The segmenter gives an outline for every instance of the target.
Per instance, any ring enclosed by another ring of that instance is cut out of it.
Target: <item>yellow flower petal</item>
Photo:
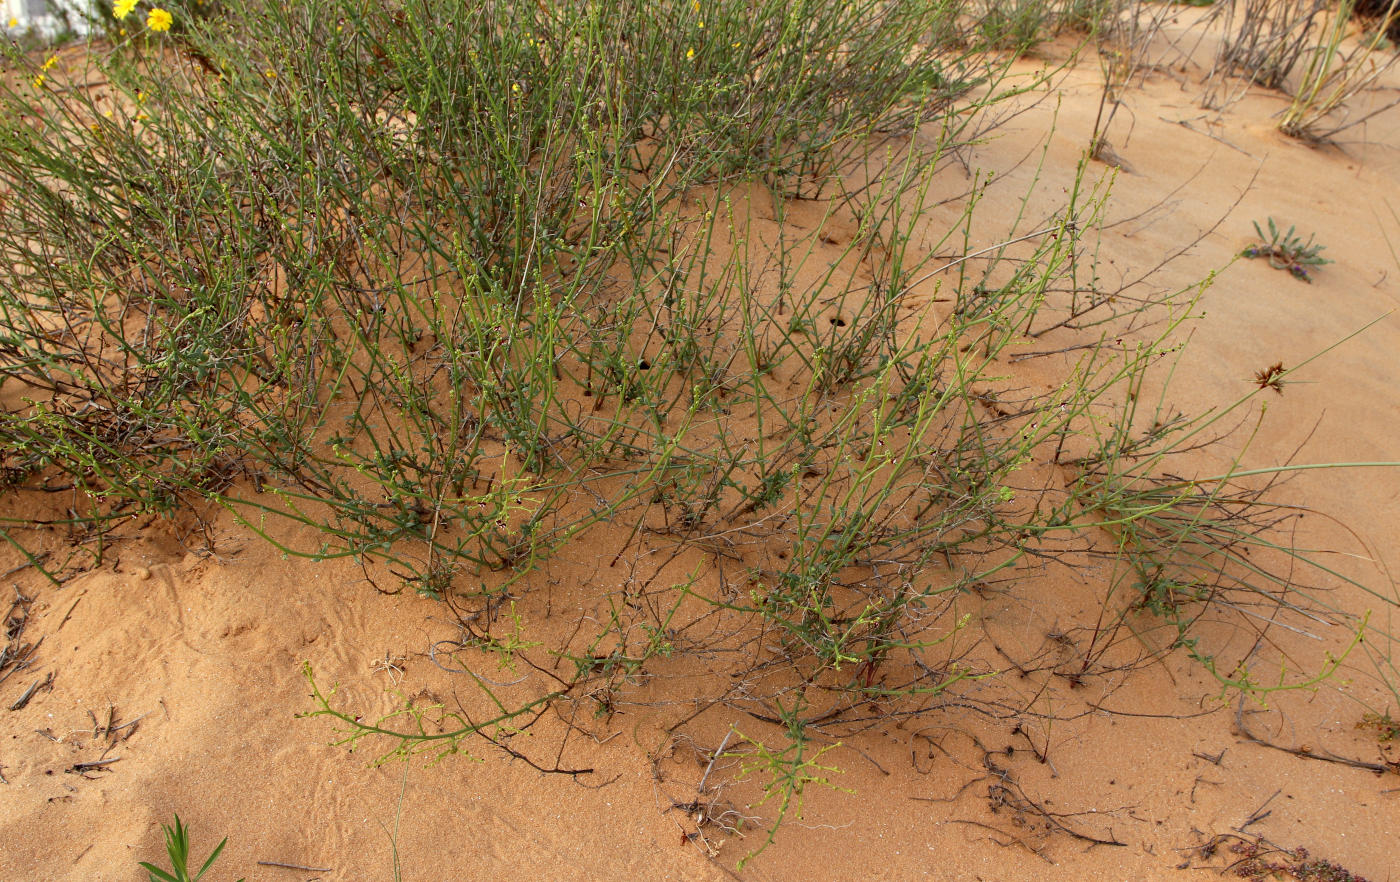
[[[125,19],[136,7],[138,0],[115,0],[113,7],[113,15],[119,20]]]
[[[173,23],[173,17],[170,12],[162,8],[157,7],[152,9],[148,15],[147,20],[147,25],[152,31],[161,32],[168,31]]]

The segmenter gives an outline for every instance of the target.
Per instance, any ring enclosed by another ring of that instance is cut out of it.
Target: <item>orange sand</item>
[[[567,704],[509,742],[540,764],[596,770],[583,775],[545,774],[480,740],[467,743],[475,755],[370,767],[383,742],[347,754],[326,718],[296,718],[313,707],[300,665],[310,660],[322,688],[339,683],[338,704],[370,717],[401,707],[403,695],[447,702],[475,695],[470,680],[434,666],[428,647],[458,635],[447,608],[430,600],[377,593],[353,563],[290,561],[218,518],[214,557],[185,523],[145,519],[120,530],[102,565],[54,588],[26,568],[3,579],[34,600],[24,641],[43,639],[31,665],[0,686],[6,708],[37,678],[55,676],[23,709],[0,715],[0,879],[143,879],[137,860],[164,862],[159,824],[178,812],[192,829],[196,856],[230,837],[212,880],[393,879],[393,828],[404,879],[722,880],[763,835],[696,837],[688,803],[730,722],[754,738],[781,738],[775,726],[717,707],[668,736],[666,729],[691,714],[685,678],[704,674],[678,661],[657,684],[637,684],[611,717],[594,719],[584,704],[570,733]],[[1076,690],[1059,677],[1008,674],[960,693],[1006,712],[994,717],[961,703],[849,739],[826,755],[841,791],[814,786],[772,846],[740,874],[745,879],[1103,880],[1210,878],[1232,855],[1202,856],[1201,844],[1241,827],[1286,847],[1301,845],[1375,881],[1400,876],[1400,779],[1249,744],[1235,729],[1235,706],[1212,701],[1213,684],[1191,661],[1177,656]],[[1220,112],[1200,109],[1200,66],[1158,71],[1130,92],[1109,137],[1123,163],[1110,204],[1104,252],[1125,275],[1139,274],[1223,219],[1212,233],[1148,281],[1157,289],[1183,286],[1223,266],[1253,239],[1250,222],[1271,215],[1316,235],[1333,261],[1307,286],[1257,260],[1233,263],[1207,292],[1167,400],[1190,414],[1238,398],[1258,371],[1279,360],[1290,367],[1381,316],[1379,324],[1315,362],[1275,397],[1244,464],[1398,459],[1400,316],[1400,269],[1381,230],[1400,246],[1400,231],[1382,200],[1400,211],[1400,111],[1382,114],[1340,146],[1312,147],[1277,134],[1272,118],[1287,99],[1258,89]],[[1099,72],[1090,58],[964,158],[971,167],[999,173],[981,211],[1008,217],[1033,177],[1039,146],[1054,125],[1037,198],[1046,213],[1058,204],[1093,129]],[[1382,568],[1400,566],[1400,479],[1393,470],[1300,473],[1280,492],[1333,518],[1305,517],[1298,545],[1347,550],[1328,562],[1395,597]],[[1105,572],[1052,572],[958,601],[977,631],[1018,661],[1060,650],[1048,634],[1090,624]],[[1363,662],[1317,692],[1283,695],[1246,718],[1251,731],[1280,745],[1383,763],[1400,757],[1354,727],[1366,705],[1385,707],[1384,694]],[[606,566],[616,540],[602,528],[546,565],[551,591],[521,601],[527,636],[562,634],[623,577]],[[742,812],[771,818],[733,759],[717,760],[706,783]],[[1346,644],[1346,627],[1317,627],[1317,639],[1282,636],[1283,649],[1312,659]],[[495,681],[532,677],[502,694],[525,697],[549,686],[540,672],[497,670],[490,656],[462,653]],[[1331,600],[1395,632],[1400,618],[1354,589],[1339,588]],[[1093,845],[1006,803],[1010,791],[1060,813],[1075,832],[1125,845]],[[1017,376],[1049,382],[1061,364],[1035,359]],[[1248,650],[1250,635],[1219,633],[1228,659]],[[969,181],[956,162],[941,170],[952,193]],[[1343,525],[1358,531],[1380,560],[1372,562]],[[261,866],[258,860],[324,868],[326,872]],[[1221,451],[1204,451],[1200,468],[1219,468]],[[23,562],[5,547],[0,573]],[[117,760],[79,774],[74,763]],[[62,533],[37,536],[57,549]]]

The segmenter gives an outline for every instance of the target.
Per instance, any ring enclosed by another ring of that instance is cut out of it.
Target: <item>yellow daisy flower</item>
[[[123,20],[133,11],[137,4],[138,0],[115,0],[113,7],[113,13],[116,19]]]
[[[170,12],[162,8],[157,7],[152,9],[148,15],[147,20],[147,25],[152,31],[161,32],[168,31],[173,23],[173,17]]]

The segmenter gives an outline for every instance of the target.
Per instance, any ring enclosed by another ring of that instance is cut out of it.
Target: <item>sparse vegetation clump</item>
[[[1265,258],[1273,268],[1285,270],[1296,279],[1311,283],[1311,269],[1333,262],[1320,255],[1326,247],[1315,243],[1315,236],[1310,236],[1305,243],[1296,233],[1296,227],[1290,226],[1286,232],[1280,230],[1271,216],[1267,222],[1269,231],[1266,235],[1257,222],[1253,225],[1260,242],[1247,247],[1241,254],[1247,258]]]
[[[1286,92],[1291,100],[1280,116],[1279,129],[1287,135],[1313,142],[1326,142],[1396,106],[1395,100],[1382,100],[1360,115],[1352,114],[1353,103],[1367,93],[1383,91],[1379,83],[1394,66],[1398,57],[1385,34],[1400,26],[1400,6],[1388,0],[1342,0],[1337,4],[1320,0],[1246,0],[1241,3],[1217,3],[1210,18],[1221,23],[1222,39],[1208,83],[1205,105],[1218,108],[1238,98],[1243,90],[1226,85],[1229,77],[1239,77],[1243,82]]]
[[[337,721],[345,744],[387,743],[386,756],[451,755],[482,739],[497,746],[566,702],[608,719],[643,678],[678,657],[720,659],[723,687],[693,700],[779,726],[778,744],[739,732],[731,754],[746,774],[766,778],[767,844],[809,784],[828,785],[824,740],[927,713],[948,693],[998,673],[967,660],[962,597],[1041,561],[1108,560],[1111,584],[1091,645],[1064,675],[1081,683],[1107,671],[1114,636],[1148,615],[1225,688],[1251,694],[1313,686],[1339,663],[1265,683],[1247,658],[1220,666],[1196,625],[1205,616],[1264,606],[1284,617],[1314,609],[1302,572],[1341,578],[1280,537],[1298,513],[1269,495],[1285,466],[1182,477],[1174,459],[1220,440],[1222,420],[1282,381],[1282,367],[1225,408],[1193,416],[1150,404],[1149,377],[1179,351],[1178,332],[1212,278],[1176,288],[1104,283],[1096,248],[1111,181],[1084,161],[1058,207],[1032,224],[1024,213],[986,232],[983,176],[942,198],[935,187],[1003,99],[1044,81],[1009,78],[1007,52],[1020,52],[1069,19],[1095,30],[1121,12],[1096,4],[973,4],[903,0],[559,2],[228,0],[201,11],[145,9],[145,29],[60,54],[9,53],[0,95],[0,252],[6,272],[0,294],[0,473],[10,494],[69,493],[70,527],[98,537],[137,513],[190,518],[214,546],[218,512],[292,556],[355,559],[370,578],[450,603],[462,629],[450,653],[488,652],[521,679],[499,684],[463,664],[487,712],[416,703],[369,723],[307,672],[316,715]],[[542,586],[552,559],[587,542],[607,544],[600,568],[623,574],[543,665],[518,609]],[[1064,337],[1059,382],[1031,395],[1016,384],[1013,354]],[[1276,233],[1261,255],[1305,280],[1321,248]],[[1130,62],[1113,74],[1118,89],[1143,68]],[[26,523],[10,520],[4,538],[19,545]],[[758,820],[724,811],[734,831]]]
[[[1354,98],[1377,87],[1382,76],[1393,68],[1400,57],[1388,43],[1386,33],[1400,18],[1400,5],[1392,0],[1380,15],[1379,26],[1353,39],[1351,18],[1358,5],[1356,0],[1342,0],[1322,29],[1320,43],[1309,48],[1291,101],[1280,122],[1280,130],[1291,136],[1323,142],[1397,104],[1395,100],[1388,101],[1360,117],[1350,118],[1349,106]]]
[[[226,838],[216,846],[198,870],[193,870],[190,863],[190,846],[188,830],[176,814],[173,826],[162,826],[170,867],[169,871],[143,861],[140,865],[146,872],[150,882],[199,882],[215,863],[227,842]]]
[[[1400,738],[1400,721],[1395,720],[1389,713],[1366,712],[1357,726],[1358,729],[1368,730],[1374,734],[1377,741],[1383,744],[1388,744]]]
[[[1242,840],[1231,846],[1230,851],[1239,857],[1231,866],[1233,875],[1254,882],[1273,880],[1292,879],[1298,882],[1366,882],[1365,878],[1353,873],[1341,865],[1325,859],[1313,857],[1307,849],[1301,846],[1290,849],[1274,848],[1257,841]]]

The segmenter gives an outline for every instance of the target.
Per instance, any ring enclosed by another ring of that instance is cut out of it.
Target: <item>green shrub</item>
[[[561,2],[229,0],[162,33],[139,29],[63,63],[12,51],[0,94],[0,172],[8,192],[0,224],[0,382],[24,389],[22,406],[0,414],[0,468],[12,493],[69,483],[79,507],[72,521],[100,533],[136,513],[222,507],[289,555],[356,558],[431,596],[481,604],[459,643],[535,669],[515,601],[550,554],[605,524],[628,537],[613,557],[643,576],[598,600],[608,611],[552,651],[565,672],[529,696],[470,671],[489,713],[413,705],[369,724],[312,682],[316,710],[343,726],[343,744],[387,738],[391,755],[448,754],[527,726],[556,701],[588,701],[600,716],[657,661],[684,652],[731,660],[747,707],[783,725],[787,746],[745,739],[745,768],[771,776],[779,820],[822,775],[807,741],[813,726],[858,732],[872,703],[901,716],[922,713],[950,687],[991,673],[960,662],[956,597],[1030,560],[1064,555],[1063,536],[1112,555],[1135,594],[1108,618],[1149,611],[1180,630],[1178,641],[1232,689],[1267,691],[1249,671],[1218,671],[1190,628],[1199,611],[1270,596],[1275,576],[1247,571],[1237,548],[1271,542],[1268,500],[1235,487],[1237,469],[1201,482],[1170,478],[1169,458],[1196,445],[1203,423],[1157,423],[1145,433],[1131,403],[1207,283],[1137,298],[1104,287],[1093,256],[1109,185],[1082,166],[1063,203],[1040,223],[972,232],[986,179],[974,179],[960,217],[935,224],[932,184],[944,161],[985,132],[983,110],[1037,81],[1009,82],[992,48],[1021,45],[1048,24],[990,23],[959,2],[896,0]],[[1007,405],[1006,362],[1026,341],[1052,332],[1089,337],[1057,389]],[[720,589],[662,572],[689,550],[738,563]],[[1074,471],[1062,494],[1021,480],[1034,465]]]

